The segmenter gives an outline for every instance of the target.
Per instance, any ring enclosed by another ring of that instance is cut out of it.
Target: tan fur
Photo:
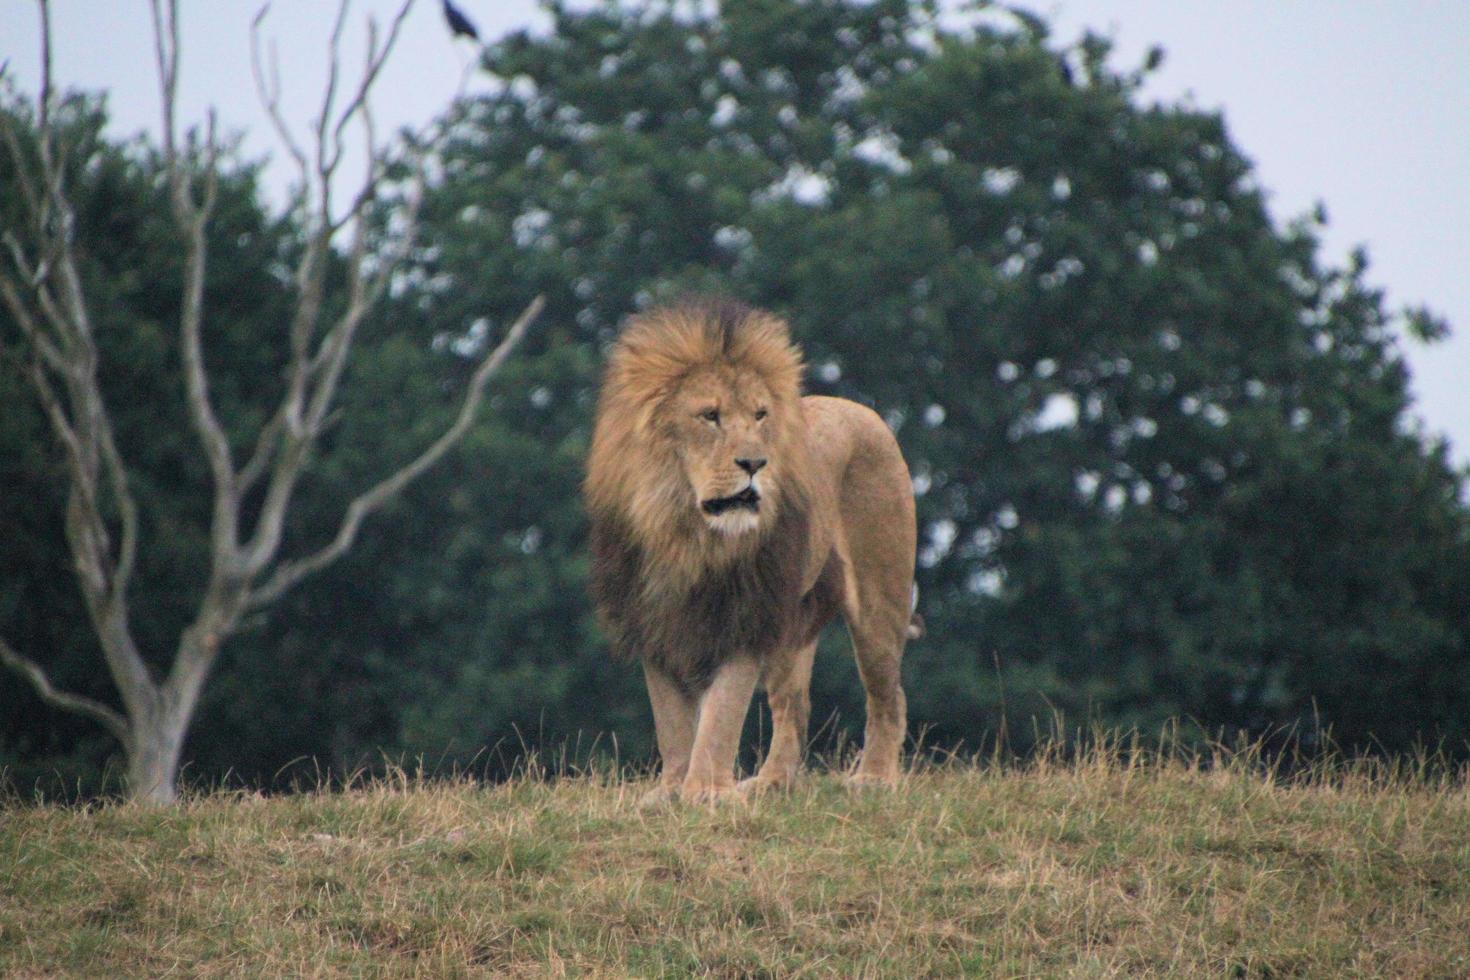
[[[799,773],[810,709],[808,692],[817,632],[839,609],[848,625],[867,695],[868,718],[863,757],[854,778],[860,782],[896,782],[905,727],[905,701],[898,674],[908,630],[916,532],[910,473],[888,428],[874,412],[850,401],[800,395],[801,359],[780,318],[736,305],[702,302],[653,311],[631,321],[612,351],[603,384],[584,490],[592,523],[593,585],[602,621],[618,652],[644,662],[664,769],[656,797],[718,798],[729,793],[741,725],[758,679],[769,693],[774,733],[766,762],[744,790],[788,785]],[[742,493],[759,495],[757,504],[730,505]]]

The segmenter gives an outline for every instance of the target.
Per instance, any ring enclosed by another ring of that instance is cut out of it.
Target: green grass
[[[270,798],[238,793],[205,794],[166,811],[119,805],[63,808],[12,803],[0,810],[0,976],[556,976],[1045,976],[1401,977],[1470,975],[1470,799],[1463,778],[1339,762],[1293,780],[1265,778],[1249,758],[1203,766],[1099,751],[1071,763],[1055,757],[1015,766],[949,765],[911,774],[897,792],[850,793],[835,775],[811,776],[791,795],[709,810],[678,805],[643,813],[634,802],[646,785],[593,775],[550,782],[528,778],[498,787],[392,778],[351,790]]]

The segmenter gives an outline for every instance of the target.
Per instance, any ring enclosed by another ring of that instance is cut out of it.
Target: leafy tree
[[[674,6],[554,8],[551,35],[509,37],[485,55],[503,88],[455,109],[440,159],[446,178],[424,203],[429,239],[419,278],[447,285],[419,300],[425,323],[458,323],[527,281],[547,294],[556,324],[526,369],[543,375],[507,397],[539,398],[527,433],[547,449],[486,493],[524,496],[494,527],[539,529],[540,572],[559,587],[526,611],[567,623],[584,608],[558,590],[575,579],[580,526],[567,510],[596,367],[582,352],[611,338],[622,315],[680,289],[721,288],[789,315],[809,355],[812,389],[875,404],[900,434],[921,496],[923,607],[930,635],[910,652],[911,715],[938,740],[974,739],[1011,714],[1065,713],[1152,727],[1173,716],[1254,729],[1320,719],[1346,739],[1403,746],[1417,735],[1465,737],[1467,622],[1453,600],[1465,569],[1466,519],[1444,450],[1406,428],[1407,376],[1380,293],[1368,284],[1363,256],[1338,269],[1319,260],[1315,216],[1279,230],[1218,114],[1139,103],[1140,72],[1115,72],[1099,37],[1057,51],[1039,18],[948,31],[928,4],[752,0],[704,17]],[[546,657],[559,701],[571,675],[604,678],[598,641],[583,626],[544,649],[530,633],[498,649],[491,639],[434,679],[478,696],[437,700],[438,732],[471,730],[491,690],[513,690],[530,656]],[[861,703],[852,669],[831,655],[819,663],[817,690],[855,719]],[[617,722],[600,698],[580,713],[593,726]],[[492,638],[491,616],[459,611]]]

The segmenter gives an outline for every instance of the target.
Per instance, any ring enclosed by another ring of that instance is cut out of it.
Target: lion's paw
[[[794,778],[782,777],[773,777],[757,775],[742,780],[736,784],[736,791],[743,797],[752,798],[772,793],[790,791],[794,784]]]
[[[729,803],[744,801],[744,796],[735,785],[727,784],[723,785],[713,784],[694,786],[686,784],[681,791],[681,798],[688,802],[713,807]]]
[[[678,787],[659,783],[639,797],[638,808],[645,810],[650,810],[660,808],[670,804],[678,798]]]
[[[897,788],[899,780],[898,773],[887,774],[883,773],[865,772],[860,770],[847,777],[846,782],[847,787],[853,791],[882,790],[892,790]]]

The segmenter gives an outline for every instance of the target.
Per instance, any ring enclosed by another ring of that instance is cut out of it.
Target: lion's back
[[[855,480],[912,498],[912,487],[907,467],[895,437],[885,421],[873,410],[856,402],[836,397],[808,395],[801,402],[807,425],[808,445],[818,477],[839,488]]]

